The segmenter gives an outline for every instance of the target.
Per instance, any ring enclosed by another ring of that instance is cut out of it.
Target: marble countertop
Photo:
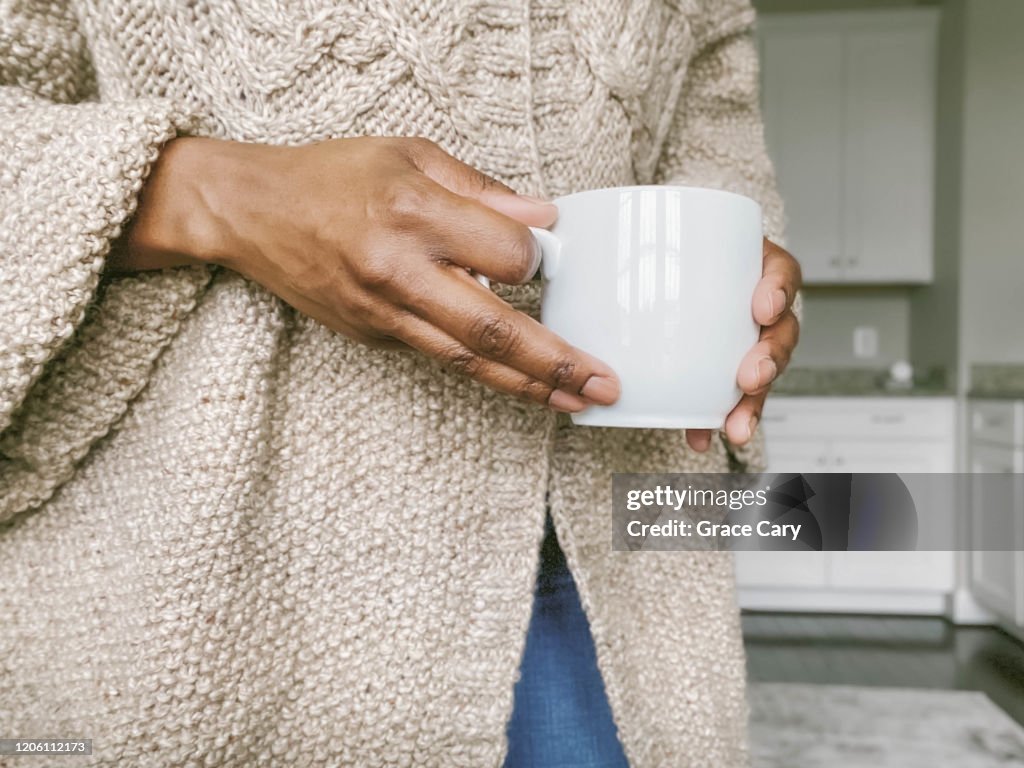
[[[1024,364],[976,364],[971,367],[971,386],[968,392],[968,397],[982,399],[1024,399]]]
[[[955,390],[948,385],[944,370],[936,369],[926,371],[909,386],[895,386],[888,383],[888,371],[879,369],[837,368],[808,368],[790,367],[777,381],[772,390],[773,395],[791,396],[884,397],[935,397],[952,396]]]
[[[948,397],[956,394],[944,369],[936,368],[918,372],[912,385],[903,387],[891,385],[887,369],[859,368],[812,368],[790,367],[778,380],[772,388],[773,395],[815,397]],[[971,385],[968,391],[968,397],[979,399],[1001,399],[1024,400],[1024,364],[976,364],[971,367]]]

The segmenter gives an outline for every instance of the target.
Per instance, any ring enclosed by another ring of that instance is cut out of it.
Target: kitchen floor
[[[760,613],[744,613],[743,624],[748,660],[748,674],[751,681],[980,691],[1016,720],[1024,726],[1024,644],[998,629],[986,627],[959,627],[937,618]]]

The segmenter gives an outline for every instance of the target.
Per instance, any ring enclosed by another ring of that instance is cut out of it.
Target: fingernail
[[[747,440],[751,439],[758,425],[759,420],[758,416],[754,415],[750,419],[748,423],[747,432]]]
[[[620,394],[620,387],[619,382],[615,379],[597,375],[593,375],[587,381],[580,391],[582,396],[595,403],[605,405],[609,405],[615,402],[618,398]]]
[[[771,315],[773,318],[779,315],[785,307],[787,298],[785,291],[781,289],[775,289],[770,296],[770,307]]]
[[[698,452],[704,452],[709,449],[711,442],[710,436],[701,434],[692,438],[691,446]]]
[[[520,194],[519,197],[529,202],[541,205],[553,205],[553,203],[549,200],[544,199],[524,194]]]
[[[549,407],[560,412],[573,413],[581,411],[587,407],[587,403],[575,396],[564,391],[555,389],[550,395],[548,401]]]
[[[534,250],[534,257],[533,262],[529,270],[529,275],[527,276],[527,280],[532,279],[540,268],[543,254],[539,240],[535,236],[531,234]]]
[[[762,357],[757,364],[757,384],[758,388],[766,386],[773,381],[777,374],[777,366],[773,359],[769,357]]]

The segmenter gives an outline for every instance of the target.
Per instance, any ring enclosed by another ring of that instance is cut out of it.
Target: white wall
[[[963,377],[972,362],[1024,362],[1024,0],[967,0],[962,208],[961,217],[961,368]]]
[[[934,280],[932,284],[913,289],[910,294],[910,357],[920,367],[940,366],[946,370],[950,385],[956,383],[959,357],[959,307],[962,186],[962,166],[966,0],[944,0],[940,24],[936,126],[934,260]]]
[[[801,339],[792,364],[799,367],[886,368],[896,360],[909,359],[909,308],[906,288],[812,288],[804,292],[804,320],[801,330]],[[871,358],[855,358],[853,351],[853,334],[856,327],[874,327],[878,333],[878,354]]]

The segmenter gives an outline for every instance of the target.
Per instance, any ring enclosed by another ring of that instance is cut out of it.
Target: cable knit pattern
[[[271,143],[299,143],[355,135],[421,135],[525,193],[556,195],[593,187],[672,181],[726,187],[761,199],[769,234],[780,236],[781,211],[762,141],[748,0],[191,0],[187,2],[65,0],[0,0],[0,304],[6,315],[0,330],[0,730],[8,736],[73,736],[94,738],[94,755],[75,764],[111,766],[499,766],[527,624],[545,510],[549,504],[587,611],[620,737],[632,766],[746,766],[743,658],[729,557],[715,553],[611,553],[608,523],[612,471],[725,471],[738,457],[717,438],[709,455],[692,455],[679,432],[574,428],[564,417],[494,394],[415,354],[369,350],[331,333],[233,272],[195,268],[129,277],[104,276],[103,264],[164,141],[183,133]],[[536,315],[540,293],[536,285],[494,287],[513,306]],[[759,462],[758,446],[738,460]]]

